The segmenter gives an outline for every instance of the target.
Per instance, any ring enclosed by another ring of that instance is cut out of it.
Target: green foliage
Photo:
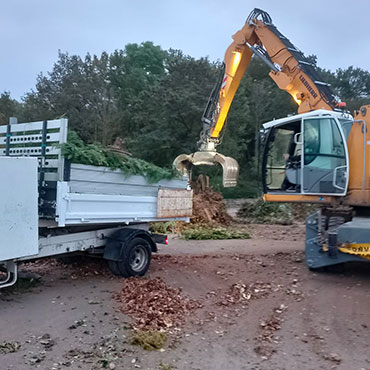
[[[350,111],[358,110],[361,106],[370,103],[370,72],[362,69],[351,66],[345,69],[339,68],[334,72],[317,67],[323,77],[324,81],[330,84],[333,91],[341,100],[347,102],[347,109]]]
[[[158,370],[174,370],[177,368],[173,365],[169,364],[165,364],[161,362],[158,366]]]
[[[228,188],[223,187],[222,182],[222,170],[220,167],[216,175],[206,173],[210,176],[210,183],[212,187],[215,191],[220,192],[225,199],[255,198],[261,195],[261,191],[262,192],[260,183],[257,177],[253,178],[252,174],[244,172],[240,173],[236,187]],[[253,164],[250,165],[253,167]]]
[[[155,331],[136,330],[132,333],[131,340],[131,344],[139,346],[148,351],[157,350],[162,349],[167,339],[167,334],[163,332]]]
[[[293,214],[292,205],[284,203],[280,203],[266,202],[261,198],[255,200],[247,201],[240,209],[237,213],[238,217],[244,218],[246,222],[254,223],[258,223],[281,224],[288,225],[292,224],[294,219]]]
[[[251,198],[255,198],[261,194],[261,187],[259,182],[255,179],[245,180],[241,179],[238,183],[236,187],[232,188],[227,188],[221,187],[220,191],[225,199],[230,199]]]
[[[180,154],[194,152],[197,148],[196,144],[201,130],[201,117],[210,92],[216,80],[217,72],[217,65],[209,62],[207,58],[196,59],[186,56],[181,51],[169,50],[165,62],[166,74],[148,89],[140,94],[137,101],[130,109],[130,115],[131,127],[135,128],[136,134],[127,138],[128,149],[135,155],[146,160],[154,160],[156,165],[167,166]]]
[[[22,119],[23,117],[23,108],[21,104],[10,96],[10,92],[6,91],[0,94],[0,125],[4,125],[8,123],[10,117],[17,117],[18,119]]]
[[[43,120],[63,116],[69,118],[69,126],[90,146],[88,152],[75,153],[83,162],[106,163],[107,159],[98,143],[104,146],[111,144],[117,136],[124,138],[127,148],[133,155],[162,167],[170,167],[175,157],[183,153],[191,153],[197,150],[197,143],[202,126],[200,121],[210,93],[217,80],[220,63],[214,63],[205,58],[197,59],[184,54],[181,50],[164,50],[159,46],[148,41],[140,44],[127,44],[123,50],[117,50],[110,54],[78,56],[60,52],[51,72],[38,75],[35,89],[26,94],[22,104],[11,99],[9,93],[3,93],[0,97],[0,123],[6,123],[10,115],[17,115],[20,121]],[[288,93],[279,89],[269,77],[269,68],[257,58],[252,58],[231,106],[228,119],[218,151],[236,159],[240,166],[240,184],[235,188],[221,189],[221,174],[216,169],[214,181],[211,168],[209,173],[213,184],[227,198],[258,196],[260,189],[260,149],[259,136],[262,123],[297,112],[297,105]],[[323,76],[322,80],[331,84],[334,92],[344,100],[351,111],[370,101],[370,73],[359,68],[351,67],[333,72],[317,67]],[[135,162],[129,169],[142,170],[142,163]],[[121,164],[117,165],[117,158],[110,158],[109,162],[114,167],[121,168]],[[317,66],[317,58],[312,54],[308,59]]]
[[[173,233],[176,223],[175,221],[169,221],[165,222],[154,222],[150,224],[150,231],[154,233],[165,234],[169,234]]]
[[[51,72],[46,75],[40,74],[37,79],[36,90],[25,95],[25,113],[30,121],[35,120],[54,119],[55,117],[66,116],[69,120],[69,127],[76,131],[86,142],[100,142],[105,145],[111,143],[118,134],[118,125],[119,113],[116,102],[117,98],[115,88],[110,82],[111,57],[106,53],[102,53],[100,57],[87,54],[84,59],[78,56],[59,52],[59,57]]]
[[[187,240],[215,240],[236,239],[248,239],[251,237],[248,233],[235,230],[229,228],[219,227],[194,226],[183,229],[182,233],[182,237]]]
[[[238,212],[237,215],[242,218],[247,222],[252,223],[260,223],[291,225],[295,221],[304,222],[307,216],[317,211],[318,205],[314,204],[284,203],[265,202],[262,198],[248,200],[244,203]]]
[[[87,165],[102,166],[108,167],[112,169],[119,169],[128,175],[142,175],[146,177],[149,182],[153,183],[165,179],[171,179],[179,176],[177,170],[173,169],[164,169],[140,159],[134,158],[130,156],[113,152],[99,144],[85,144],[81,138],[73,131],[69,131],[67,143],[62,145],[62,152],[64,157],[71,162],[83,164]]]

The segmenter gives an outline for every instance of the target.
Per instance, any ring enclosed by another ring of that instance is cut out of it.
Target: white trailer
[[[192,192],[186,178],[170,180],[164,180],[154,184],[149,183],[143,176],[128,176],[120,171],[107,168],[70,163],[62,157],[60,145],[67,141],[67,119],[54,120],[19,124],[13,121],[0,128],[0,267],[5,273],[5,279],[0,282],[0,288],[12,285],[17,281],[17,267],[20,262],[52,256],[61,256],[79,252],[97,255],[108,260],[108,265],[114,274],[125,277],[145,274],[149,267],[152,252],[157,252],[157,243],[164,243],[166,237],[149,233],[149,222],[175,220],[188,222],[192,211]]]

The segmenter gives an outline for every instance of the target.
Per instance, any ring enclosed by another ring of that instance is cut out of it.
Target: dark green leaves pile
[[[278,224],[289,225],[293,223],[294,218],[291,204],[281,203],[266,202],[261,198],[255,200],[249,200],[245,202],[237,213],[238,217],[243,218],[245,222],[254,223],[259,223]]]
[[[81,164],[107,167],[113,169],[121,169],[125,175],[142,175],[151,183],[166,179],[172,179],[180,176],[176,169],[168,169],[159,167],[143,160],[119,153],[113,152],[99,144],[85,144],[81,138],[73,131],[69,131],[67,143],[62,145],[62,150],[63,156],[71,162]]]
[[[305,220],[308,215],[317,212],[318,205],[312,204],[279,203],[270,202],[266,202],[261,198],[248,200],[242,205],[237,214],[241,218],[248,223],[262,223],[273,224],[290,225],[297,221],[301,222]]]
[[[246,232],[244,232],[223,227],[198,226],[186,228],[182,231],[182,237],[187,240],[215,240],[236,239],[249,239],[250,235]]]

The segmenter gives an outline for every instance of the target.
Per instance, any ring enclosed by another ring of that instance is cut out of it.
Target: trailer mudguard
[[[124,250],[126,245],[132,240],[138,237],[142,238],[148,241],[151,247],[152,252],[157,252],[158,250],[157,246],[152,237],[150,233],[144,230],[140,229],[126,228],[122,228],[114,233],[109,237],[107,237],[107,242],[104,251],[104,258],[108,260],[117,261],[122,261],[124,258]]]

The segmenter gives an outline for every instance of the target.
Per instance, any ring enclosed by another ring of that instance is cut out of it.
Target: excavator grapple
[[[177,157],[174,161],[174,165],[181,173],[189,175],[191,171],[192,166],[207,165],[212,165],[221,164],[223,171],[223,187],[233,187],[237,185],[237,181],[239,172],[239,166],[236,160],[230,157],[221,154],[214,151],[199,151],[192,154],[182,154]]]

